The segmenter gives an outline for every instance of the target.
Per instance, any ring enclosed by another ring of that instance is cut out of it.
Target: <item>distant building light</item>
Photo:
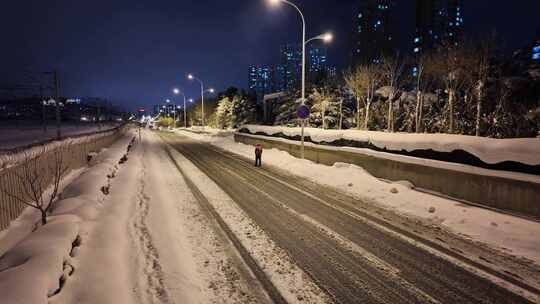
[[[420,37],[416,37],[414,40],[415,43],[419,43],[420,41]]]
[[[415,49],[414,47],[414,52],[417,53],[421,50],[417,47]]]
[[[532,60],[540,60],[540,53],[536,53],[532,55]]]
[[[540,53],[540,45],[533,47],[533,53]]]

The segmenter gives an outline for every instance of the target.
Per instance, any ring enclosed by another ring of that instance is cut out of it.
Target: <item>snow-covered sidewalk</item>
[[[526,258],[540,265],[540,223],[484,209],[461,204],[455,201],[416,191],[405,182],[388,183],[375,178],[359,167],[351,164],[338,163],[331,167],[314,163],[310,161],[298,159],[283,151],[273,149],[264,151],[263,162],[274,166],[318,183],[334,187],[361,199],[395,211],[410,217],[414,217],[445,228],[455,233],[485,244],[512,255]],[[224,137],[219,131],[206,128],[206,134],[199,134],[178,130],[180,134],[211,143],[216,146],[229,151],[249,158],[253,157],[253,147],[235,142],[229,130]]]
[[[82,244],[76,258],[75,272],[58,295],[49,300],[51,304],[67,303],[240,303],[249,302],[252,293],[241,280],[222,244],[215,235],[208,221],[202,213],[181,175],[168,156],[160,139],[153,132],[143,132],[143,143],[137,143],[127,162],[119,168],[118,174],[110,181],[110,193],[100,204],[98,214],[82,224]]]

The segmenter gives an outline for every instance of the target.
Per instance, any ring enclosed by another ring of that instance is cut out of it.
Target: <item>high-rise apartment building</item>
[[[425,50],[430,49],[444,43],[450,43],[454,44],[459,42],[462,37],[464,23],[463,6],[463,0],[416,0],[416,30],[413,39],[413,53],[418,54]]]
[[[395,38],[393,34],[392,21],[392,14],[395,8],[394,0],[363,0],[357,17],[355,33],[356,38],[355,45],[353,52],[353,61],[354,65],[380,62],[383,57],[392,55],[395,51]]]
[[[275,84],[274,69],[268,66],[249,66],[249,90],[256,95],[258,100],[262,100],[265,94],[269,94],[274,92],[275,88]]]
[[[280,63],[273,67],[263,66],[250,66],[249,71],[249,90],[257,95],[258,100],[262,100],[264,95],[277,92],[292,91],[300,88],[302,77],[302,51],[299,46],[289,44],[280,47]],[[306,49],[306,82],[317,81],[327,78],[331,78],[336,76],[336,68],[328,64],[328,59],[327,48],[321,46],[313,45]]]

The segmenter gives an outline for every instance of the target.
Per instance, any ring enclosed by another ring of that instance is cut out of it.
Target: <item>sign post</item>
[[[308,106],[304,104],[303,104],[298,108],[297,112],[297,116],[301,121],[301,158],[304,159],[304,141],[305,143],[304,137],[305,139],[304,133],[305,123],[306,119],[308,119],[310,115],[310,110]]]

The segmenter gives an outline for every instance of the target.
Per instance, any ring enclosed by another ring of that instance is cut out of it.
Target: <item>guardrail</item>
[[[379,178],[394,181],[406,180],[421,188],[490,208],[495,208],[530,217],[540,219],[540,181],[532,175],[531,179],[523,178],[512,178],[504,174],[496,174],[496,171],[478,168],[475,172],[432,166],[428,164],[403,161],[393,158],[385,158],[367,154],[345,151],[326,146],[310,144],[305,147],[305,158],[317,163],[331,166],[338,162],[354,164],[360,166],[372,175]],[[296,157],[300,157],[300,144],[296,141],[239,133],[235,133],[235,141],[251,145],[260,144],[267,149],[276,148],[287,152]],[[477,172],[484,172],[492,174],[482,174]]]
[[[24,185],[21,184],[19,177],[25,172],[22,163],[30,159],[34,160],[32,164],[37,167],[38,172],[43,172],[44,176],[41,176],[44,188],[48,187],[52,182],[54,174],[51,172],[49,164],[55,160],[55,155],[56,151],[60,151],[63,164],[67,169],[67,173],[73,170],[80,169],[88,164],[88,155],[93,152],[97,152],[103,148],[109,146],[124,134],[127,127],[124,125],[104,131],[82,134],[66,138],[60,141],[48,141],[44,144],[39,144],[13,150],[6,154],[0,154],[4,159],[3,166],[0,166],[0,185],[13,196],[26,197]],[[15,219],[22,213],[26,206],[18,201],[13,197],[3,192],[5,191],[0,191],[0,231],[8,227],[11,221]]]

